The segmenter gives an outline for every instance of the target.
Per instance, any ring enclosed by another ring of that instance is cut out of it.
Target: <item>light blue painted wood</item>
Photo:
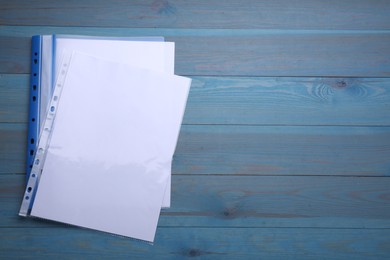
[[[24,164],[25,166],[25,159],[27,151],[27,124],[16,124],[0,123],[0,173],[25,173]]]
[[[259,1],[244,0],[239,2],[232,0],[219,1],[215,0],[201,1],[156,0],[140,1],[93,1],[92,0],[55,2],[36,0],[33,4],[20,0],[3,3],[0,10],[1,24],[8,25],[48,25],[88,27],[92,26],[105,27],[134,28],[134,27],[165,28],[234,28],[243,29],[247,28],[298,29],[390,29],[390,8],[387,0],[346,0],[342,1],[332,0],[328,1],[314,0],[310,1],[298,0],[291,1],[287,0]]]
[[[280,126],[276,127],[236,126],[225,125],[211,126],[194,125],[192,126],[183,126],[174,158],[173,172],[180,174],[226,174],[249,175],[334,175],[389,176],[390,162],[390,127],[296,127]]]
[[[334,35],[314,35],[274,35],[254,37],[178,37],[166,38],[175,40],[177,57],[177,73],[187,75],[251,76],[325,76],[358,77],[390,77],[390,60],[386,58],[390,56],[390,36],[381,34],[376,36],[363,34],[359,35],[354,34]]]
[[[183,124],[235,124],[258,125],[331,125],[390,126],[390,79],[384,78],[297,78],[219,77],[192,77],[192,84]],[[0,122],[27,123],[28,95],[28,81],[29,75],[11,74],[0,74],[0,111],[6,111],[0,114]]]
[[[239,124],[262,125],[383,125],[390,126],[390,80],[377,78],[368,79],[362,78],[304,78],[296,77],[292,78],[224,77],[192,77],[193,79],[184,121],[185,124]]]
[[[168,37],[201,36],[215,36],[248,37],[268,35],[341,35],[346,34],[350,35],[357,34],[378,35],[383,34],[385,35],[390,34],[390,30],[381,30],[377,29],[373,30],[361,29],[349,30],[311,29],[277,29],[273,28],[267,29],[235,29],[227,28],[219,29],[179,28],[136,28],[94,27],[78,27],[56,26],[14,26],[0,25],[0,37],[32,37],[33,35],[46,34],[60,34],[89,35],[93,36],[95,35],[117,37],[149,36],[164,35]]]
[[[307,176],[254,176],[172,175],[172,208],[163,210],[159,222],[159,227],[242,227],[317,228],[390,228],[390,201],[388,200],[390,179],[381,177],[371,177],[367,178],[357,177]],[[61,227],[61,224],[56,224],[52,222],[21,218],[17,214],[23,196],[25,181],[25,175],[8,175],[0,175],[0,200],[2,207],[2,213],[0,217],[0,227]]]
[[[0,71],[4,70],[5,71],[12,71],[18,73],[20,73],[25,70],[27,74],[31,70],[29,69],[30,63],[29,59],[31,46],[30,43],[30,39],[22,38],[16,38],[0,37],[0,47],[1,45],[0,52]],[[25,57],[22,55],[28,55]]]
[[[268,228],[264,229],[254,228],[162,228],[158,229],[154,246],[132,240],[92,231],[66,227],[60,228],[15,228],[1,229],[0,240],[0,251],[4,258],[25,258],[36,257],[42,259],[60,259],[79,258],[94,259],[98,258],[155,259],[185,259],[190,258],[213,259],[329,259],[387,259],[390,252],[389,244],[390,230],[325,229],[288,229]]]
[[[239,36],[203,36],[200,29],[197,36],[167,36],[166,41],[174,41],[176,45],[176,73],[181,75],[238,76],[315,76],[368,77],[390,77],[390,60],[386,58],[390,55],[390,34],[314,34],[275,34],[243,37]],[[0,73],[29,73],[30,37],[0,37],[0,44],[4,46],[0,53]]]
[[[180,259],[188,257],[240,259],[371,259],[386,259],[390,256],[389,201],[390,146],[389,109],[390,45],[390,6],[387,0],[305,1],[301,0],[251,1],[132,1],[93,1],[87,0],[54,2],[17,0],[0,4],[0,73],[25,75],[0,75],[0,202],[2,209],[0,216],[0,258],[137,258]],[[17,215],[24,184],[26,91],[29,68],[30,37],[35,34],[60,33],[111,36],[165,36],[167,40],[176,42],[176,73],[191,76],[194,81],[173,165],[173,207],[162,213],[154,246],[105,234],[32,219],[21,219]]]
[[[28,119],[29,91],[29,75],[24,75],[0,74],[0,123],[26,123]]]

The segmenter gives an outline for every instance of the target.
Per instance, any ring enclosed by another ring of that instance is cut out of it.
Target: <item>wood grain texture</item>
[[[95,258],[158,259],[181,259],[186,258],[219,259],[388,259],[390,254],[390,5],[388,0],[338,0],[210,1],[149,0],[143,1],[52,1],[0,0],[0,205],[0,259],[38,258],[43,259]],[[17,215],[25,183],[25,165],[30,39],[32,35],[52,33],[111,36],[161,36],[176,43],[176,73],[189,76],[194,79],[173,163],[172,192],[172,207],[161,213],[154,246],[119,237],[42,220],[21,218]]]
[[[29,66],[30,66],[29,60],[31,49],[30,39],[28,40],[24,38],[12,37],[0,37],[0,71],[6,71],[14,73],[20,73],[24,71],[28,74],[30,70]]]
[[[0,123],[27,123],[28,117],[29,95],[29,75],[24,75],[0,74]]]
[[[312,29],[227,29],[229,28],[213,29],[187,28],[163,28],[159,27],[151,28],[138,28],[94,27],[78,27],[56,26],[24,26],[0,25],[0,37],[27,37],[29,38],[34,35],[55,34],[100,36],[119,37],[150,36],[159,36],[163,35],[167,37],[184,36],[222,36],[243,37],[269,35],[291,35],[295,34],[304,35],[309,35],[313,34],[320,35],[325,35],[362,34],[372,35],[389,34],[389,30],[346,30]]]
[[[196,126],[183,126],[174,158],[173,168],[175,173],[186,174],[225,174],[258,175],[350,175],[373,176],[389,176],[390,162],[390,128],[386,127],[373,128],[367,127],[266,127],[244,126]]]
[[[333,125],[390,126],[390,79],[384,78],[302,78],[236,77],[192,77],[192,83],[183,124],[234,124],[257,125]],[[28,101],[28,87],[29,75],[19,74],[0,74],[0,112],[0,122],[27,123]]]
[[[218,176],[174,175],[172,179],[172,208],[163,210],[159,223],[160,227],[249,227],[322,228],[390,228],[390,179],[381,177],[340,177],[318,176],[294,176],[290,177],[274,176]],[[23,175],[1,175],[0,180],[0,201],[2,205],[2,213],[0,217],[0,227],[51,227],[62,226],[52,222],[21,218],[17,214],[23,194],[25,179]]]
[[[317,0],[311,1],[297,0],[255,1],[246,0],[238,2],[233,0],[221,1],[214,0],[192,1],[167,0],[129,1],[118,0],[110,1],[90,1],[92,0],[55,2],[44,0],[34,1],[33,6],[30,1],[23,0],[2,1],[0,11],[0,24],[7,25],[33,25],[72,26],[87,27],[91,26],[104,27],[116,27],[129,28],[133,27],[188,28],[232,28],[243,29],[247,28],[284,29],[390,29],[390,19],[388,15],[390,8],[387,0],[345,0],[340,2],[336,0],[326,1]]]
[[[370,79],[358,78],[301,78],[297,77],[291,78],[249,77],[192,77],[193,79],[184,121],[185,124],[240,124],[263,125],[390,125],[390,80],[374,78]]]
[[[27,124],[14,124],[0,123],[0,173],[25,173],[25,167],[27,147]]]
[[[363,176],[389,176],[390,162],[390,127],[293,127],[281,126],[269,127],[265,126],[191,125],[183,125],[181,131],[172,167],[174,174],[225,174],[248,175],[334,175]],[[24,173],[26,124],[0,124],[0,173]]]
[[[203,36],[201,29],[196,36],[172,36],[166,37],[166,41],[174,41],[176,45],[176,67],[175,72],[180,75],[225,76],[306,76],[375,77],[390,77],[390,72],[390,34],[358,34],[354,33],[348,34],[306,34],[263,34],[259,36],[241,36],[237,35],[215,36]],[[0,54],[0,73],[29,73],[30,37],[2,37],[5,46]]]
[[[26,228],[14,229],[6,228],[1,230],[0,239],[0,250],[4,258],[29,258],[34,256],[43,259],[58,259],[81,258],[92,259],[113,257],[135,259],[143,258],[152,259],[183,259],[187,258],[218,259],[256,259],[260,258],[273,259],[343,259],[347,258],[360,259],[385,259],[390,253],[389,242],[390,230],[322,229],[280,229],[268,228],[264,229],[248,228],[158,228],[154,246],[136,241],[97,232],[67,227],[62,228],[44,229]]]
[[[386,77],[390,75],[390,44],[390,35],[357,35],[353,34],[335,35],[298,35],[266,35],[250,37],[176,37],[172,39],[176,42],[177,64],[177,73],[186,75],[261,76],[344,76],[367,77]]]

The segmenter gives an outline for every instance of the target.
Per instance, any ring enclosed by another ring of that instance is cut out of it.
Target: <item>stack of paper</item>
[[[191,79],[173,75],[174,53],[174,44],[166,42],[136,41],[88,38],[55,37],[53,57],[55,83],[47,117],[41,119],[43,130],[38,144],[33,168],[22,204],[20,215],[28,215],[93,229],[143,240],[153,242],[161,207],[170,207],[170,186],[171,164],[177,141],[191,83]],[[41,174],[35,174],[37,169],[41,170]]]

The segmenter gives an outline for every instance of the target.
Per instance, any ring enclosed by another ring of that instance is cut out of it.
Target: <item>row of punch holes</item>
[[[26,201],[30,199],[30,196],[28,194],[30,194],[32,190],[32,187],[30,186],[27,188],[27,195],[25,197]],[[55,111],[55,107],[53,103],[50,108],[50,112],[54,113]],[[40,161],[38,158],[34,161],[35,165],[39,166]],[[56,94],[53,98],[53,102],[57,102],[58,101],[58,97]],[[32,172],[31,175],[32,178],[36,178],[36,174]],[[37,88],[36,85],[33,85],[33,89],[35,92]],[[41,153],[44,151],[43,148],[39,148],[39,152]],[[62,70],[61,72],[63,76],[64,75],[66,71],[64,70]],[[33,96],[33,102],[37,101],[36,100],[36,96]],[[33,155],[34,151],[32,150],[30,150],[30,155]],[[32,145],[34,143],[34,139],[32,137],[31,142]],[[34,64],[38,63],[37,62],[37,59],[34,59]],[[58,82],[57,87],[61,87],[61,84],[59,83]],[[32,122],[35,122],[35,118],[32,118]],[[46,131],[49,131],[49,128],[45,128]],[[62,66],[66,67],[67,65],[66,63]],[[38,74],[34,73],[34,77],[38,76],[36,75]],[[34,55],[37,56],[37,54],[35,51]],[[32,164],[30,167],[32,168]]]

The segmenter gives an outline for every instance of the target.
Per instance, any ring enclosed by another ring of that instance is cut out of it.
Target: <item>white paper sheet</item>
[[[55,70],[54,74],[57,75],[59,70],[58,70],[64,50],[71,50],[81,52],[113,61],[127,64],[141,68],[163,73],[174,74],[174,42],[168,42],[133,41],[92,38],[74,38],[57,36],[55,39]],[[169,208],[171,199],[171,177],[170,175],[166,191],[162,205],[163,208]]]
[[[110,41],[119,41],[123,42],[120,47],[128,54],[134,48],[140,48],[131,44],[126,44],[126,42],[133,41],[164,42],[164,37],[127,37],[123,38],[115,37],[100,37],[88,36],[66,35],[42,35],[41,58],[42,56],[40,80],[40,103],[40,125],[41,127],[45,118],[52,94],[52,85],[54,81],[52,70],[54,66],[56,58],[58,63],[60,62],[59,58],[64,49],[68,45],[78,46],[80,42],[85,44],[85,40],[89,40],[89,43],[95,48],[84,52],[93,55],[97,53],[99,54],[111,46],[106,46],[106,43]],[[153,61],[147,69],[153,69],[156,65],[163,64],[167,68],[157,68],[158,70],[173,74],[174,66],[174,47],[168,45],[164,49],[164,61],[156,61],[161,55],[152,57]],[[152,59],[148,55],[156,55],[155,51],[161,51],[161,47],[160,49],[156,49],[152,52],[145,53],[145,59],[150,60]],[[111,57],[109,58],[115,61],[120,61],[128,57],[124,57]],[[126,64],[135,65],[134,61],[130,60],[127,60]],[[53,53],[57,53],[57,58],[53,57]],[[53,44],[54,45],[57,50],[53,50]],[[106,40],[104,42],[96,43],[103,40]],[[54,37],[56,43],[52,42]],[[140,49],[135,50],[136,51],[140,52]],[[86,49],[83,45],[82,49]],[[77,50],[80,47],[76,47]]]
[[[105,59],[123,63],[142,68],[170,74],[174,74],[174,42],[161,42],[139,41],[131,41],[119,40],[117,41],[101,39],[82,39],[75,39],[64,37],[56,37],[55,46],[55,75],[58,75],[58,68],[64,50],[72,50],[81,52]]]
[[[160,74],[147,70],[143,70],[119,63],[109,62],[80,53],[75,53],[70,64],[57,112],[50,144],[32,210],[30,215],[148,241],[153,241],[156,229],[159,213],[170,171],[171,163],[189,90],[191,80],[187,78]]]

